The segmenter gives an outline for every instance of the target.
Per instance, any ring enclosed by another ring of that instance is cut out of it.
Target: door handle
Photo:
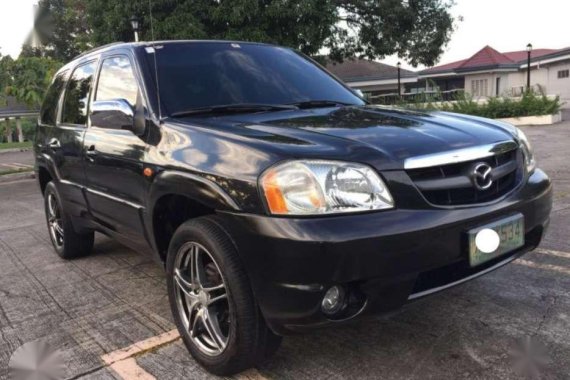
[[[98,153],[95,147],[95,145],[90,145],[86,151],[86,154],[89,160],[92,161],[93,161],[94,158]]]
[[[49,142],[48,147],[54,150],[62,148],[59,140],[55,138],[52,138]]]

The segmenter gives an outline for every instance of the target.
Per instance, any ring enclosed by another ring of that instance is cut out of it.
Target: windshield
[[[245,104],[283,105],[309,101],[329,101],[345,104],[364,105],[363,101],[321,69],[305,58],[290,49],[259,44],[220,42],[189,42],[187,43],[169,43],[157,47],[157,56],[160,96],[168,115],[183,114],[192,109],[220,105]]]

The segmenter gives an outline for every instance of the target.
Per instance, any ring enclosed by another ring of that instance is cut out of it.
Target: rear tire
[[[279,346],[282,339],[268,328],[256,302],[246,273],[234,244],[215,216],[207,216],[185,222],[177,229],[170,243],[167,259],[167,283],[169,300],[176,325],[187,348],[196,361],[211,373],[222,376],[229,376],[255,366],[271,356]],[[215,328],[208,328],[202,318],[205,314]],[[218,333],[210,334],[210,330]]]
[[[44,193],[44,202],[46,218],[49,234],[54,248],[57,254],[64,259],[71,259],[89,254],[93,248],[94,240],[94,231],[80,234],[75,231],[71,219],[63,208],[63,204],[57,188],[53,182],[49,182],[46,186]]]

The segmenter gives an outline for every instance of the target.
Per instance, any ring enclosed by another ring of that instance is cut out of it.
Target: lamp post
[[[531,73],[531,54],[533,47],[531,43],[529,43],[526,48],[527,48],[527,92],[530,92],[531,87],[531,81],[530,77]]]
[[[139,33],[140,22],[139,18],[134,15],[133,15],[130,20],[133,31],[134,32],[135,42],[139,42],[139,36],[138,31]]]
[[[398,93],[398,97],[401,98],[401,62],[398,62],[397,65],[397,77]]]

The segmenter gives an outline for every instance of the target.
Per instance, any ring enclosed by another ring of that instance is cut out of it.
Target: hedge
[[[532,91],[524,93],[521,98],[492,97],[485,103],[479,103],[473,100],[473,98],[467,94],[461,94],[457,96],[455,101],[449,102],[407,103],[399,104],[407,108],[446,111],[490,118],[505,118],[548,115],[555,114],[559,112],[562,106],[559,97],[551,98],[543,94],[538,94]]]

